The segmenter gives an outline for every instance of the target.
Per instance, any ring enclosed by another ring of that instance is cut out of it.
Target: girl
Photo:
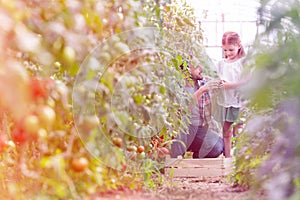
[[[218,63],[217,70],[218,76],[222,81],[224,88],[224,98],[222,101],[217,103],[223,107],[224,107],[223,139],[224,143],[224,157],[230,157],[231,145],[231,139],[235,130],[234,128],[231,128],[232,124],[237,120],[239,115],[241,104],[240,98],[237,90],[238,86],[239,86],[245,82],[245,80],[242,80],[241,77],[243,70],[243,66],[242,64],[245,53],[243,46],[241,44],[240,38],[238,34],[234,32],[224,32],[222,39],[222,47],[223,51],[224,59]]]

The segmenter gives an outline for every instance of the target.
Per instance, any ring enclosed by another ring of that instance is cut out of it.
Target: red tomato
[[[43,82],[37,77],[32,77],[29,83],[30,88],[31,92],[31,95],[34,100],[36,100],[41,99],[39,98],[45,99],[48,95],[47,89],[45,87]]]
[[[124,171],[126,171],[127,167],[127,164],[125,163],[121,163],[122,169]]]
[[[16,128],[12,133],[12,135],[13,141],[17,143],[18,144],[23,144],[29,140],[30,139],[30,135],[23,130],[23,129],[19,127],[20,128]]]
[[[116,137],[112,138],[112,140],[113,144],[117,146],[117,147],[121,147],[123,142],[121,138],[117,137]]]
[[[4,151],[7,146],[7,137],[6,139],[5,135],[0,135],[0,153]]]
[[[71,167],[74,171],[79,172],[81,172],[87,169],[89,163],[88,159],[84,157],[80,157],[80,158],[73,159],[71,162]]]
[[[140,145],[139,147],[138,145],[137,152],[140,153],[144,152],[145,149],[144,146]]]

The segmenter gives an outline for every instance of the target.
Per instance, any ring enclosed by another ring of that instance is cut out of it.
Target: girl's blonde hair
[[[223,34],[222,41],[222,45],[239,45],[240,47],[240,49],[238,51],[238,58],[241,58],[245,56],[245,52],[243,47],[241,43],[240,37],[236,32],[228,31]]]

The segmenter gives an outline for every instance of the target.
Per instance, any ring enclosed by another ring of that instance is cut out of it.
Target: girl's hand
[[[219,80],[219,83],[218,88],[223,88],[225,83],[227,82],[224,80]]]
[[[221,88],[223,85],[223,81],[219,79],[215,80],[213,80],[206,83],[205,86],[206,84],[209,88],[209,90],[212,90]]]

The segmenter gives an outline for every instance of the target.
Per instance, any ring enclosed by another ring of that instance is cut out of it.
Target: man
[[[203,68],[196,63],[194,64],[189,64],[188,68],[190,72],[190,81],[187,77],[186,81],[185,90],[192,95],[194,103],[190,107],[191,111],[190,123],[188,129],[190,130],[185,130],[185,132],[181,132],[171,146],[171,157],[175,158],[178,156],[184,156],[185,152],[189,151],[193,152],[193,158],[214,158],[219,156],[223,151],[224,146],[222,137],[221,137],[215,132],[210,128],[211,120],[211,104],[210,99],[209,90],[219,88],[221,83],[217,82],[213,82],[210,84],[206,84],[202,74]]]

